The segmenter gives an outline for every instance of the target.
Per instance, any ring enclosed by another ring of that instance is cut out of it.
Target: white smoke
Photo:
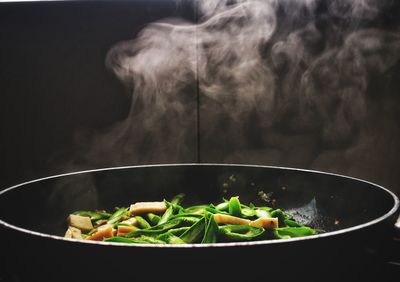
[[[398,26],[387,28],[381,25],[379,20],[390,7],[392,1],[366,0],[204,0],[192,1],[197,13],[196,23],[178,19],[164,19],[146,26],[136,38],[120,42],[111,48],[106,59],[107,66],[127,88],[131,98],[130,111],[127,118],[103,133],[92,136],[89,148],[85,147],[84,162],[119,164],[196,161],[196,145],[199,141],[201,160],[208,162],[239,162],[308,167],[347,173],[360,163],[359,158],[350,159],[342,156],[355,156],[354,151],[367,149],[360,137],[367,138],[377,135],[368,128],[372,108],[368,92],[371,78],[382,76],[398,63],[400,58],[400,35]]]

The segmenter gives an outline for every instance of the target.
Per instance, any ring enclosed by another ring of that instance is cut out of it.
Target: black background
[[[130,107],[130,97],[123,86],[105,66],[105,57],[111,46],[120,41],[133,38],[147,24],[166,17],[180,17],[195,22],[196,16],[194,9],[188,1],[64,1],[54,2],[0,3],[0,129],[1,134],[0,144],[1,168],[0,189],[25,181],[67,171],[62,165],[64,154],[74,149],[74,133],[79,129],[96,130],[104,128],[126,117]],[[362,178],[381,184],[396,192],[400,192],[400,148],[399,142],[400,82],[400,65],[398,61],[388,72],[370,83],[369,92],[374,94],[369,97],[369,103],[375,105],[376,115],[380,117],[372,127],[378,128],[390,121],[394,128],[389,135],[381,135],[381,146],[373,154],[379,156],[376,162],[351,170],[344,166],[340,157],[333,158],[329,165],[320,166],[301,163],[302,154],[290,153],[291,158],[275,159],[262,157],[265,148],[256,142],[250,157],[226,157],[236,146],[228,141],[234,136],[226,136],[218,141],[201,138],[201,162],[234,162],[289,166],[326,170]],[[191,145],[192,152],[181,162],[198,162],[197,143]],[[391,9],[387,17],[387,25],[398,25],[398,10]],[[257,129],[249,126],[250,135],[258,138]],[[389,87],[390,91],[381,91],[383,86]],[[259,150],[260,157],[253,155]],[[218,110],[210,106],[209,111]],[[196,135],[196,123],[193,130]],[[293,152],[299,150],[295,146]]]

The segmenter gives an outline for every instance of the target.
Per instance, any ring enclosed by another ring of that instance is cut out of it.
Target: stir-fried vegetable
[[[104,211],[78,211],[68,216],[68,227],[65,237],[77,239],[126,243],[149,244],[184,244],[250,241],[272,239],[284,239],[314,235],[318,232],[310,227],[301,224],[280,209],[275,209],[265,206],[245,205],[241,203],[238,196],[229,199],[217,204],[189,206],[185,208],[181,204],[185,195],[179,194],[170,201],[152,202],[138,202],[126,207],[117,208],[111,213]]]

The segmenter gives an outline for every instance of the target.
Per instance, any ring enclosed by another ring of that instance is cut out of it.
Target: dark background
[[[1,134],[0,152],[2,165],[1,184],[2,188],[27,180],[70,170],[64,167],[63,157],[75,148],[75,131],[80,130],[99,130],[125,118],[130,106],[130,98],[122,85],[105,66],[105,57],[111,46],[119,41],[132,38],[148,23],[161,18],[173,16],[194,19],[193,11],[184,5],[177,6],[174,1],[65,1],[57,2],[0,3],[0,49],[1,119]],[[189,161],[196,162],[195,142],[193,154]]]
[[[90,155],[70,164],[69,156],[77,154],[85,155],[85,150],[78,145],[82,137],[77,137],[77,132],[89,132],[105,131],[114,124],[125,119],[131,107],[131,99],[125,88],[105,65],[106,54],[115,43],[133,38],[147,24],[166,17],[180,17],[196,23],[196,11],[188,1],[65,1],[59,2],[0,3],[0,91],[1,95],[0,128],[1,135],[0,148],[1,164],[0,189],[25,181],[54,174],[82,169],[120,165],[177,162],[219,162],[273,165],[315,169],[344,174],[369,180],[385,186],[399,194],[400,188],[400,121],[400,62],[396,63],[383,73],[370,78],[368,89],[369,114],[363,125],[371,134],[360,137],[373,140],[355,154],[347,154],[344,147],[327,148],[312,137],[295,134],[279,125],[271,129],[269,137],[260,142],[261,130],[250,117],[247,124],[238,128],[224,113],[220,114],[220,106],[192,88],[188,98],[192,113],[186,125],[186,148],[180,156],[175,154],[159,157],[134,156],[121,161],[90,161]],[[397,28],[399,20],[397,6],[381,15],[381,21],[377,24]],[[308,151],[325,151],[316,159],[309,159]],[[237,134],[246,136],[246,142],[235,143]],[[137,139],[144,139],[143,143],[149,142],[137,131]],[[198,108],[192,105],[201,102]],[[149,147],[143,153],[153,150]],[[200,115],[196,112],[199,107]]]

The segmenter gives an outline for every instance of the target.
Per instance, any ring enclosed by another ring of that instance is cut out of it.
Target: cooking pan
[[[375,279],[393,234],[395,221],[399,210],[399,200],[392,192],[376,184],[349,177],[315,171],[265,166],[208,164],[177,164],[122,167],[91,170],[71,173],[43,178],[18,185],[0,192],[0,222],[2,261],[2,275],[11,281],[126,281],[165,279],[190,280],[206,279],[211,282],[220,279],[255,279],[283,281],[346,281],[352,279]],[[66,217],[75,210],[110,209],[116,206],[126,206],[137,201],[170,199],[179,192],[187,195],[182,205],[217,202],[223,197],[238,195],[242,202],[271,205],[285,210],[298,220],[321,231],[318,235],[291,239],[232,243],[172,245],[145,245],[82,241],[63,238],[66,228]]]

